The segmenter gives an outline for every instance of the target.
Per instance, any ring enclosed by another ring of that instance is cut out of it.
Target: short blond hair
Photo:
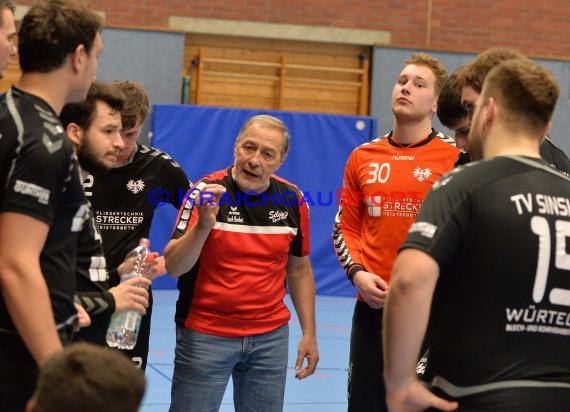
[[[446,82],[448,77],[447,72],[444,66],[440,60],[428,54],[419,52],[421,53],[413,53],[404,63],[404,67],[411,65],[424,66],[430,69],[434,75],[435,79],[435,90],[436,94],[440,94],[439,93]]]

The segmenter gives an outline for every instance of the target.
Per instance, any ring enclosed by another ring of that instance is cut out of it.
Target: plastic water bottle
[[[129,350],[133,349],[136,343],[142,316],[140,313],[134,310],[117,312],[112,315],[106,336],[106,341],[109,346]],[[150,242],[147,238],[143,238],[139,241],[139,245],[127,254],[125,260],[132,260],[134,264],[132,271],[122,275],[120,279],[121,283],[129,279],[136,277],[146,276],[149,267],[149,263],[153,256],[149,250]]]

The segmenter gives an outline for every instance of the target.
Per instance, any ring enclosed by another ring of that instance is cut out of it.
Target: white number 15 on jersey
[[[531,219],[531,230],[539,237],[537,266],[532,295],[535,303],[541,302],[545,295],[552,248],[551,245],[551,235],[549,223],[543,216],[533,216]],[[557,269],[566,270],[570,270],[570,255],[566,251],[566,240],[570,235],[570,222],[561,220],[556,220],[555,225],[555,246],[554,251],[555,255],[554,264]],[[566,306],[570,306],[570,289],[552,288],[549,295],[549,303]]]

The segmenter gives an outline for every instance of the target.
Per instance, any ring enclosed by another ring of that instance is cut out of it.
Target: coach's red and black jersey
[[[108,269],[116,269],[123,261],[128,252],[138,245],[140,238],[148,238],[152,221],[156,207],[163,204],[171,204],[178,210],[181,205],[181,201],[191,185],[186,175],[177,162],[164,152],[158,149],[144,145],[138,145],[132,161],[126,165],[89,175],[84,184],[85,191],[92,205],[96,222],[101,233]],[[110,285],[117,285],[119,278],[111,278]]]
[[[309,255],[309,220],[307,203],[303,203],[299,189],[290,183],[276,176],[270,178],[270,187],[260,195],[241,192],[232,177],[230,168],[208,175],[194,186],[180,211],[172,238],[179,238],[193,225],[197,223],[198,211],[194,205],[211,197],[202,191],[206,184],[215,183],[223,185],[227,191],[221,198],[217,221],[203,247],[198,261],[189,272],[181,276],[178,282],[179,296],[176,312],[176,322],[180,325],[203,333],[229,337],[247,336],[269,332],[287,323],[291,316],[283,300],[285,294],[286,268],[289,254],[300,257]]]
[[[50,225],[45,244],[40,256],[40,266],[49,291],[56,324],[62,324],[76,315],[73,299],[76,284],[75,279],[77,247],[77,236],[87,218],[87,206],[81,183],[77,161],[72,146],[57,116],[44,100],[13,87],[0,98],[0,212],[13,212],[29,216]],[[0,293],[0,328],[14,330],[3,299]],[[34,310],[32,301],[29,310]]]
[[[411,226],[408,236],[402,247],[422,250],[434,258],[441,269],[432,304],[430,328],[431,343],[427,373],[431,376],[440,376],[455,385],[471,386],[506,380],[530,380],[570,382],[570,353],[568,349],[570,326],[570,180],[541,160],[515,156],[503,156],[462,166],[441,178],[434,186],[423,205],[416,223]]]

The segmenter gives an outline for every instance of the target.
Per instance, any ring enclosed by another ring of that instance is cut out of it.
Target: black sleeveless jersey
[[[86,218],[87,206],[81,183],[77,162],[71,143],[65,133],[57,116],[45,101],[13,87],[5,94],[0,97],[0,186],[0,212],[14,212],[26,215],[46,223],[50,227],[45,244],[40,257],[40,265],[48,287],[56,323],[60,325],[71,317],[77,316],[73,303],[76,284],[75,279],[77,245],[77,235],[83,225]],[[0,328],[13,330],[14,326],[9,316],[3,299],[0,294]]]
[[[412,226],[402,248],[417,248],[427,253],[439,263],[440,273],[433,299],[430,322],[431,344],[428,372],[429,376],[439,376],[455,385],[468,386],[508,380],[526,380],[570,382],[570,247],[570,180],[539,159],[502,156],[488,160],[472,163],[456,169],[438,180],[424,203],[417,221]]]

